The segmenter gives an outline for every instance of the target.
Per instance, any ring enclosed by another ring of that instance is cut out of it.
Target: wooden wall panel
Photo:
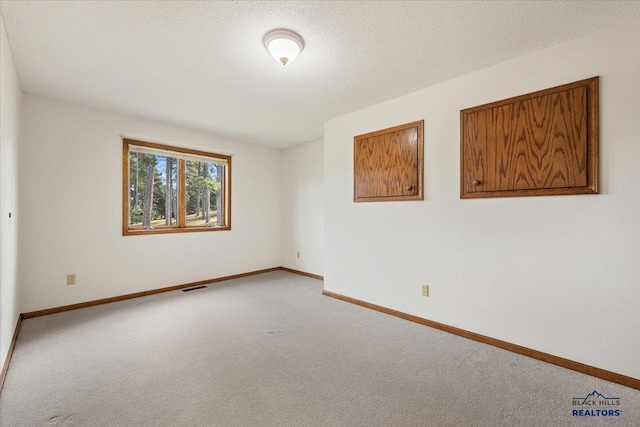
[[[417,200],[423,200],[423,121],[421,121],[354,137],[354,202],[368,201]]]
[[[598,167],[598,77],[514,98],[461,111],[461,198],[597,193]]]

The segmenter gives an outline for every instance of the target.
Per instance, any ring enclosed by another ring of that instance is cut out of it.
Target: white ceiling
[[[217,134],[281,148],[323,137],[324,121],[443,81],[631,19],[640,19],[640,2],[361,2],[196,2],[142,1],[112,2],[0,1],[0,7],[23,90],[86,105],[203,129]],[[299,32],[305,40],[305,49],[294,63],[284,67],[274,61],[262,45],[262,36],[269,30],[282,26]]]

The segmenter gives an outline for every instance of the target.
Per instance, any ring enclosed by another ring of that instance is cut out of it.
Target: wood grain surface
[[[597,193],[598,133],[597,113],[598,91],[598,79],[594,78],[503,101],[461,111],[461,197],[489,197],[521,195]]]
[[[423,170],[423,121],[421,121],[354,137],[354,201],[422,200]]]

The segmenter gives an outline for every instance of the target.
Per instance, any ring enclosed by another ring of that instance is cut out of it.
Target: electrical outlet
[[[297,253],[297,258],[300,258],[301,257],[300,252],[299,250]]]
[[[427,285],[422,285],[421,289],[422,293],[422,296],[424,296],[428,297],[429,295],[429,286]]]
[[[67,285],[75,285],[76,283],[76,274],[71,274],[67,275]]]

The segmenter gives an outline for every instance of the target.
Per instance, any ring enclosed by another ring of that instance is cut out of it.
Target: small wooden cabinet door
[[[503,101],[461,111],[461,198],[597,193],[597,183],[598,125],[597,121],[598,81],[594,78]]]
[[[375,201],[422,200],[423,170],[423,121],[421,121],[354,137],[354,202]]]

